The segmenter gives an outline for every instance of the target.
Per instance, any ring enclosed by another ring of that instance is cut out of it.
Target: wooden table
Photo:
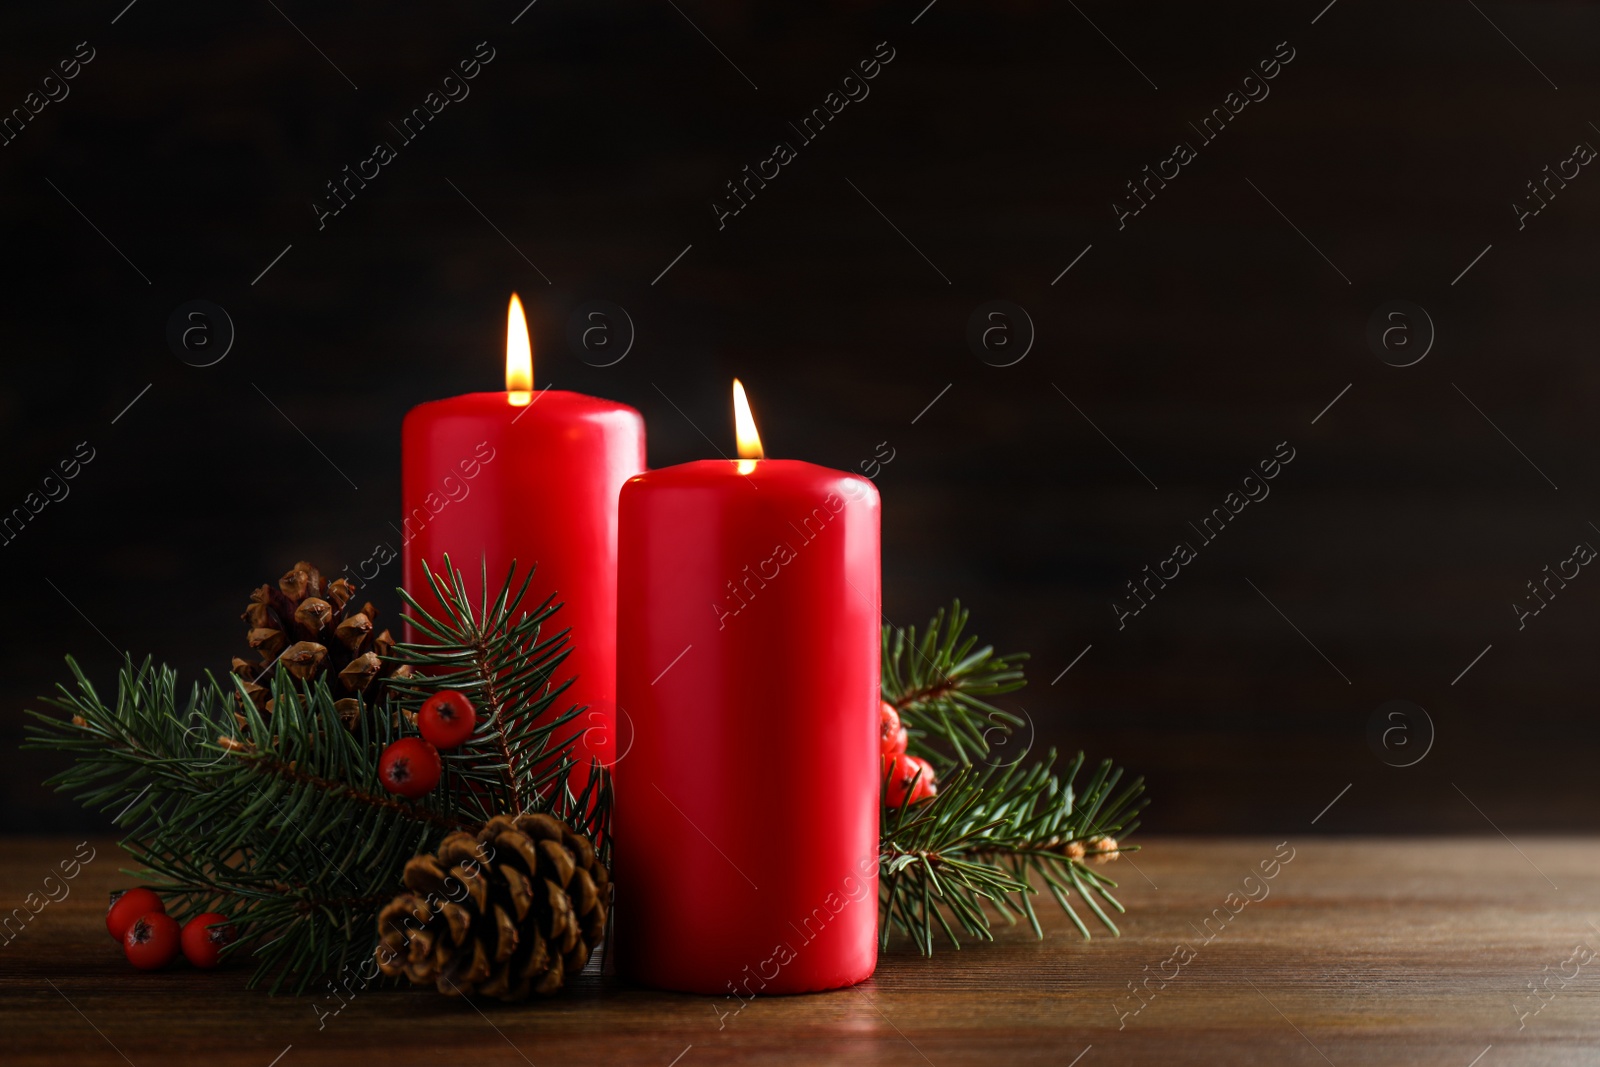
[[[632,1064],[690,1067],[718,1064],[1052,1065],[1163,1064],[1437,1064],[1452,1067],[1600,1063],[1600,958],[1579,962],[1600,948],[1600,841],[1565,839],[1387,839],[1302,837],[1280,850],[1291,857],[1270,881],[1249,877],[1280,848],[1276,839],[1146,839],[1144,851],[1115,865],[1129,910],[1122,937],[1080,941],[1063,918],[1051,917],[1042,943],[1024,929],[1005,929],[995,942],[923,959],[902,946],[889,952],[872,981],[855,989],[802,997],[756,999],[734,1015],[737,1001],[635,990],[610,977],[583,976],[565,996],[531,1005],[474,1007],[419,991],[366,991],[320,1023],[314,1006],[337,1001],[246,993],[242,971],[135,973],[103,932],[103,906],[122,857],[105,842],[62,901],[45,906],[0,953],[0,1063],[11,1064],[233,1064],[292,1067],[316,1064]],[[0,904],[19,907],[76,842],[14,839],[1,844]],[[1529,983],[1543,983],[1545,1001],[1530,998]],[[1143,1002],[1129,987],[1150,976]]]

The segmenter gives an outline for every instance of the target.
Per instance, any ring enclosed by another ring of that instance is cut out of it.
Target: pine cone
[[[580,973],[603,936],[607,920],[609,876],[590,842],[550,815],[539,814],[494,817],[475,834],[455,831],[441,842],[436,855],[416,855],[406,865],[402,881],[412,891],[398,896],[379,914],[376,959],[384,974],[407,977],[415,985],[432,984],[447,996],[476,993],[511,1001],[558,992],[568,977]]]
[[[412,673],[408,666],[393,668],[382,659],[396,643],[387,629],[375,633],[376,608],[369,602],[356,609],[353,602],[355,587],[343,577],[327,582],[315,566],[301,560],[280,579],[276,589],[266,584],[255,590],[242,617],[248,624],[247,642],[260,655],[260,664],[234,657],[231,672],[243,680],[243,687],[257,707],[270,712],[270,688],[264,684],[274,663],[283,665],[297,680],[310,682],[326,674],[335,693],[365,693],[367,705],[380,704],[383,684],[388,678],[405,678]],[[347,726],[354,726],[361,705],[353,698],[337,701]]]

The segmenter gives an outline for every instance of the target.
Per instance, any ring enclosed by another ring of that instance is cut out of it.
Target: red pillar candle
[[[824,990],[868,978],[876,963],[879,783],[880,521],[878,493],[867,479],[800,461],[747,458],[693,462],[635,476],[622,489],[619,536],[619,727],[624,747],[615,768],[614,830],[619,970],[651,986],[734,997]],[[761,456],[746,405],[741,413],[740,455]],[[735,382],[736,410],[745,398]]]
[[[563,734],[583,733],[574,752],[584,777],[590,755],[609,765],[614,749],[617,498],[623,481],[646,468],[644,426],[639,412],[625,405],[553,388],[533,393],[531,349],[520,300],[513,294],[508,315],[506,392],[474,393],[423,404],[408,412],[403,424],[403,579],[406,589],[431,611],[437,607],[423,573],[423,561],[438,575],[446,552],[472,592],[480,587],[481,569],[486,561],[492,598],[515,560],[520,578],[537,565],[523,605],[531,611],[553,592],[563,606],[551,623],[571,630],[571,652],[556,677],[576,677],[554,711],[587,704],[588,708]]]

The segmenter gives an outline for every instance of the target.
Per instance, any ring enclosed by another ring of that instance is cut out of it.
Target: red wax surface
[[[614,749],[617,502],[622,483],[646,467],[643,418],[631,406],[554,389],[534,394],[530,405],[514,406],[506,392],[476,393],[423,404],[409,411],[403,425],[403,581],[406,589],[431,611],[438,610],[421,567],[424,559],[437,576],[446,552],[462,575],[477,609],[483,561],[487,561],[490,597],[498,592],[515,560],[519,583],[531,566],[538,565],[522,605],[531,611],[553,592],[563,606],[546,626],[570,629],[571,652],[555,677],[576,679],[552,708],[552,715],[581,704],[589,707],[563,734],[583,733],[575,751],[585,775],[589,755],[610,763]]]
[[[867,479],[802,462],[763,459],[742,475],[735,460],[696,462],[634,476],[622,489],[619,540],[619,756],[615,769],[614,837],[618,962],[623,975],[655,987],[739,997],[830,989],[867,979],[876,963],[879,784],[880,514],[878,493]]]

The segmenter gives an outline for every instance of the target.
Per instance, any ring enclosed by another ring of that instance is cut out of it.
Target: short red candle
[[[571,651],[556,678],[576,677],[552,713],[585,704],[589,709],[563,735],[582,734],[575,751],[584,777],[590,755],[609,765],[614,750],[617,499],[623,482],[646,467],[644,426],[640,413],[626,405],[562,390],[531,391],[531,364],[520,381],[508,371],[508,384],[524,388],[470,394],[423,404],[408,412],[403,425],[403,579],[405,588],[431,611],[436,609],[422,564],[441,575],[446,552],[476,601],[485,561],[491,597],[499,591],[514,560],[519,580],[537,565],[522,606],[531,611],[552,593],[563,606],[551,620],[556,628],[570,628]],[[527,335],[516,303],[509,332]]]
[[[618,963],[623,975],[656,987],[737,997],[831,989],[865,980],[876,965],[879,783],[880,523],[878,495],[870,480],[791,459],[690,462],[631,478],[622,489],[619,538],[619,730],[623,748],[615,768],[614,836]]]

